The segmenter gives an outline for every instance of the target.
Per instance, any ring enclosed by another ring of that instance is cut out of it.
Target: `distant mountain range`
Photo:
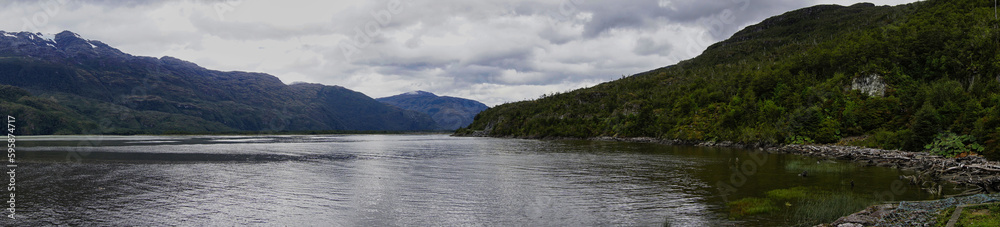
[[[480,102],[472,100],[453,97],[442,96],[438,96],[432,93],[421,91],[415,91],[389,97],[379,98],[377,100],[387,104],[408,110],[424,113],[432,117],[440,129],[447,130],[454,130],[465,127],[472,123],[477,114],[489,108],[489,107]]]
[[[363,94],[341,87],[306,83],[287,85],[269,74],[242,72],[225,72],[206,69],[193,63],[170,57],[155,58],[129,55],[99,41],[82,39],[78,34],[67,31],[48,37],[38,33],[21,32],[13,33],[0,31],[0,112],[18,118],[19,134],[88,134],[111,133],[117,134],[187,132],[341,130],[434,130],[440,127],[426,114],[394,107],[377,101]]]

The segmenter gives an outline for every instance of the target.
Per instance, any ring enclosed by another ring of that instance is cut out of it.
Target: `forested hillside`
[[[0,31],[0,111],[20,119],[20,134],[90,134],[183,133],[253,131],[347,130],[436,130],[436,123],[425,114],[393,107],[379,102],[365,95],[342,87],[313,84],[286,85],[276,77],[264,73],[225,72],[206,69],[193,63],[170,57],[153,58],[128,55],[97,40],[87,40],[74,33],[68,31],[57,34],[51,39],[40,34],[24,32],[12,33]]]
[[[454,97],[442,96],[438,96],[432,93],[421,91],[415,91],[398,95],[375,99],[381,102],[405,109],[424,113],[432,117],[437,124],[439,129],[446,130],[454,130],[466,127],[471,124],[475,116],[489,107],[478,101]]]
[[[892,149],[923,150],[937,138],[945,142],[956,141],[965,148],[997,158],[1000,138],[1000,34],[993,0],[931,0],[893,7],[859,4],[847,7],[823,5],[788,12],[744,29],[726,40],[713,45],[696,58],[596,86],[534,100],[501,105],[481,113],[469,128],[460,130],[457,134],[520,137],[651,137],[688,140],[720,140],[750,143],[836,143]]]

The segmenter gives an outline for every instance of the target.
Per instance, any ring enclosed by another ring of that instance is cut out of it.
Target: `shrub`
[[[916,113],[911,123],[911,130],[913,134],[905,145],[905,149],[911,151],[920,151],[922,147],[934,138],[934,135],[938,134],[940,117],[934,106],[927,102]]]
[[[998,128],[992,133],[988,134],[985,138],[986,151],[982,154],[987,158],[993,160],[1000,160],[1000,128]]]
[[[791,144],[811,144],[815,143],[815,141],[808,137],[804,136],[794,136],[790,138]]]
[[[840,122],[832,118],[827,118],[822,120],[819,128],[815,131],[814,135],[815,140],[820,143],[834,143],[841,139],[840,124]]]
[[[984,149],[984,147],[977,143],[974,137],[970,135],[964,135],[960,136],[950,132],[938,134],[932,143],[925,145],[925,149],[928,149],[931,153],[948,157],[954,157],[959,154],[969,152],[981,153]]]

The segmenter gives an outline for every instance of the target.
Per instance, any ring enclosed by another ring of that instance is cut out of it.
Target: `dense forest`
[[[743,29],[728,39],[711,46],[699,56],[679,63],[595,86],[532,100],[501,105],[481,113],[470,127],[457,131],[461,135],[476,134],[501,137],[649,137],[686,140],[776,144],[806,143],[839,144],[914,151],[932,150],[947,155],[971,151],[995,159],[1000,158],[1000,33],[994,1],[985,0],[929,0],[894,7],[863,4],[848,6],[821,5],[788,12]]]

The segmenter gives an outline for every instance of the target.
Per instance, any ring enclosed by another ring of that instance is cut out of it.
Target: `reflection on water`
[[[749,160],[750,152],[741,150],[584,141],[543,141],[477,138],[455,138],[442,135],[364,135],[360,136],[224,136],[24,137],[19,143],[20,165],[18,207],[19,223],[29,225],[293,225],[393,226],[398,225],[437,226],[481,225],[502,226],[601,225],[647,226],[669,224],[679,226],[758,225],[789,225],[782,216],[762,216],[746,220],[730,221],[723,197],[719,196],[718,182],[729,182],[736,159]],[[842,163],[823,163],[836,170],[805,178],[795,177],[796,171],[818,160],[782,155],[771,155],[727,199],[761,195],[770,190],[800,186],[848,190],[861,194],[886,191],[899,174],[895,169],[864,168]],[[924,199],[929,196],[916,189],[897,194],[894,199]],[[859,186],[848,189],[846,181],[853,181]]]

